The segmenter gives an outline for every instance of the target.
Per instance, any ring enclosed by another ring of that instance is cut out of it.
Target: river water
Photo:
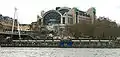
[[[120,49],[112,49],[102,48],[104,49],[96,48],[24,48],[10,47],[4,47],[6,48],[0,47],[0,57],[120,57]]]

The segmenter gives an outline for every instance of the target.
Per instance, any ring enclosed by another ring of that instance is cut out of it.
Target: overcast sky
[[[17,7],[18,9],[18,18],[20,22],[20,23],[29,24],[32,22],[37,20],[37,14],[41,15],[40,14],[40,12],[43,10],[47,11],[53,9],[55,9],[55,7],[68,7],[73,8],[71,7],[76,7],[81,10],[83,11],[87,11],[87,9],[91,7],[95,7],[96,8],[96,12],[97,16],[104,16],[108,17],[114,21],[115,19],[117,23],[120,23],[120,0],[0,0],[0,13],[5,16],[9,16],[12,17],[15,15],[13,15],[14,11],[14,7]]]

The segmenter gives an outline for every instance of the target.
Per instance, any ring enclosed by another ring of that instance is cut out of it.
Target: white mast
[[[17,22],[18,28],[17,27],[18,30],[20,40],[21,38],[20,33],[20,29],[19,24],[18,13],[17,16]]]
[[[17,20],[17,25],[18,25],[17,29],[19,34],[19,37],[21,40],[20,31],[19,23],[17,11],[18,10],[15,6],[14,18],[13,21],[12,32],[13,34],[14,28],[14,23],[16,18]]]
[[[13,21],[12,30],[12,34],[14,30],[14,25],[16,13],[17,9],[15,7],[14,11],[15,9]]]

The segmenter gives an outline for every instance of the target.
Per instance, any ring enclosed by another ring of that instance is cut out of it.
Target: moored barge
[[[0,42],[0,46],[3,47],[44,47],[48,48],[46,47],[57,48],[120,48],[120,40],[116,38],[117,39],[99,39],[93,38],[95,39],[89,38],[80,38],[76,39],[74,38],[75,39],[70,38],[66,38],[66,39],[58,37],[59,38],[49,37],[48,38],[46,37],[40,38],[38,39],[31,36],[29,35],[31,34],[21,34],[21,38],[18,37],[20,36],[16,33],[12,34],[6,33],[0,33],[1,40]],[[12,37],[9,36],[13,35],[12,36]]]

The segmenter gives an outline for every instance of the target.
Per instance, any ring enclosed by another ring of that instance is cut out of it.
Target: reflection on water
[[[3,48],[0,47],[0,56],[3,57],[120,57],[120,49],[101,49],[95,48],[97,49],[93,48],[94,49],[90,48],[15,48],[11,47],[7,48],[9,47]]]

